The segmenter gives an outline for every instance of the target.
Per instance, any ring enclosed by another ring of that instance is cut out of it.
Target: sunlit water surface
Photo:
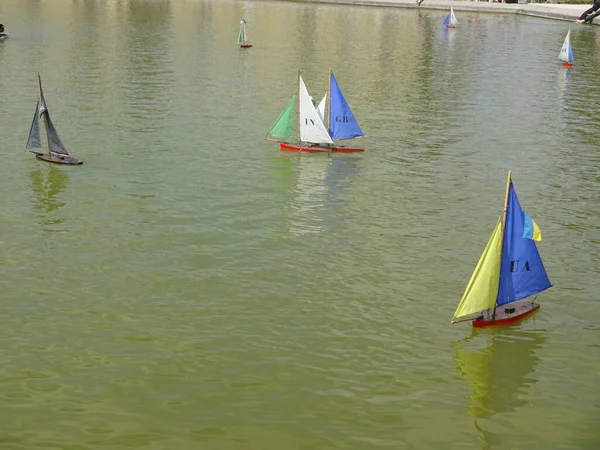
[[[569,72],[556,59],[570,23],[518,16],[457,13],[461,26],[448,32],[441,25],[446,12],[275,2],[198,1],[2,0],[0,18],[12,36],[0,45],[1,252],[0,339],[0,449],[354,449],[397,448],[596,449],[600,445],[598,369],[600,354],[599,257],[600,231],[599,106],[600,28],[570,26],[576,62]],[[544,238],[538,246],[554,287],[540,295],[541,312],[517,327],[475,332],[468,324],[450,326],[450,319],[501,210],[507,170],[511,169],[523,208],[540,224]],[[281,154],[276,143],[262,139],[296,89],[299,68],[315,99],[324,94],[331,67],[366,136],[364,155]],[[51,167],[23,151],[37,96],[36,74],[39,70],[56,127],[69,151],[86,162],[80,167]],[[241,16],[246,18],[253,48],[242,52],[235,44]]]

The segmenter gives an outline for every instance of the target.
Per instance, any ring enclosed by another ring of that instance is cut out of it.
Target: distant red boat
[[[238,45],[242,48],[251,48],[253,45],[249,43],[247,30],[246,26],[246,22],[243,18],[240,22],[240,28],[237,41]]]
[[[456,28],[456,25],[458,25],[458,21],[454,13],[452,6],[450,12],[447,16],[444,21],[444,24],[445,28]]]
[[[569,29],[559,53],[559,57],[558,59],[562,62],[564,67],[571,68],[574,60],[573,52],[572,47],[570,40],[570,29]]]

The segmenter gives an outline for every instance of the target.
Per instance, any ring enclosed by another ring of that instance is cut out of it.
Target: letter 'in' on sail
[[[551,287],[546,271],[534,241],[541,241],[541,232],[536,222],[522,209],[509,171],[506,189],[503,214],[494,229],[467,286],[451,322],[472,321],[474,327],[483,327],[510,324],[521,320],[535,313],[541,307],[529,298]]]

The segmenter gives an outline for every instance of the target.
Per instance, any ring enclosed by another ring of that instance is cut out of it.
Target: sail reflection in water
[[[46,167],[40,167],[35,169],[30,172],[31,185],[35,201],[34,208],[40,215],[42,225],[49,226],[63,223],[64,219],[55,216],[54,211],[65,205],[65,201],[61,199],[60,194],[67,185],[69,176],[67,171],[57,167],[51,166]]]
[[[345,214],[347,207],[347,197],[343,192],[352,185],[359,171],[359,159],[349,155],[306,155],[302,154],[295,159],[297,176],[296,182],[292,189],[294,197],[291,203],[290,233],[296,235],[302,235],[312,233],[319,233],[327,230],[336,231],[349,216]]]
[[[495,333],[490,336],[491,342],[488,346],[480,350],[468,350],[464,348],[469,340],[477,336],[483,337],[481,332],[474,330],[471,336],[459,344],[453,359],[457,362],[457,368],[472,390],[468,412],[474,418],[475,428],[482,434],[482,438],[486,446],[494,443],[494,437],[492,433],[484,428],[484,424],[479,419],[491,419],[495,414],[510,412],[526,405],[529,401],[528,397],[531,386],[535,385],[537,379],[533,373],[539,361],[537,354],[546,339],[545,335],[539,331],[505,330],[500,333]]]
[[[327,178],[328,170],[331,164],[331,158],[323,155],[316,157],[312,155],[306,155],[306,157],[299,157],[296,162],[297,172],[297,180],[294,189],[295,197],[290,205],[292,210],[291,217],[290,232],[295,235],[302,235],[312,233],[318,233],[324,230],[325,226],[324,209],[328,189],[327,182]]]

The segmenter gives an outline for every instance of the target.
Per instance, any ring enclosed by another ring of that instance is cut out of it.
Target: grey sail
[[[42,148],[40,135],[39,116],[39,102],[38,100],[36,107],[28,138],[26,145],[26,149],[38,149]]]
[[[44,101],[43,108],[43,115],[46,127],[46,132],[48,140],[49,152],[52,153],[64,155],[68,155],[68,153],[61,141],[55,128],[50,118],[48,109]]]

